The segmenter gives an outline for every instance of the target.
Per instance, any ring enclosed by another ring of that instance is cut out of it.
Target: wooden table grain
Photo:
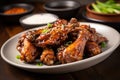
[[[107,59],[102,62],[91,67],[83,70],[67,73],[61,74],[49,74],[35,73],[26,71],[15,67],[10,65],[4,61],[1,57],[0,55],[0,80],[120,80],[120,45]],[[19,24],[11,24],[11,25],[0,22],[0,47],[2,46],[5,41],[18,33],[24,31],[25,29]],[[32,3],[31,4],[35,6],[35,8],[34,13],[39,12],[45,12],[45,10],[43,8],[43,3],[39,2],[35,3],[36,2]]]

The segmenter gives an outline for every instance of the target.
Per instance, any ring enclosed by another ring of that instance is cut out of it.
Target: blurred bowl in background
[[[59,16],[60,18],[69,19],[73,17],[76,17],[76,15],[78,12],[80,8],[81,7],[79,2],[71,0],[55,0],[53,1],[49,1],[45,3],[44,8],[47,12],[55,14]]]
[[[36,14],[32,14],[26,15],[20,18],[20,20],[19,20],[22,26],[26,29],[37,27],[41,26],[46,25],[49,23],[51,23],[55,22],[58,18],[58,16],[54,14],[48,13],[34,13]]]
[[[88,4],[86,7],[86,16],[90,18],[103,21],[110,22],[120,22],[120,14],[116,14],[116,13],[111,14],[99,13],[92,10],[92,6],[91,5],[93,4]]]
[[[100,13],[93,11],[93,9],[91,5],[92,5],[92,3],[87,5],[86,6],[86,7],[82,12],[83,19],[84,17],[87,21],[100,23],[103,24],[108,25],[114,28],[118,31],[120,32],[120,14],[114,14],[116,13],[110,14]]]
[[[17,4],[12,4],[4,6],[0,8],[0,13],[1,21],[9,23],[14,23],[19,22],[19,18],[27,14],[33,13],[32,12],[34,8],[32,5],[24,3],[15,3]]]

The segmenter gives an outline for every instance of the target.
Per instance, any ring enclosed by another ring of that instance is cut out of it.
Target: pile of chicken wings
[[[70,21],[64,20],[65,19],[60,19],[55,22],[51,24],[46,25],[44,28],[40,28],[35,30],[27,31],[26,33],[22,34],[18,41],[17,48],[16,46],[17,50],[20,52],[20,60],[24,61],[28,63],[32,63],[33,62],[37,59],[41,60],[39,61],[46,65],[53,65],[57,63],[62,64],[73,62],[84,59],[89,57],[94,56],[101,53],[102,52],[101,43],[105,42],[106,43],[108,42],[107,38],[103,36],[96,32],[95,28],[90,27],[90,25],[85,25],[87,24],[82,25],[78,22],[76,18],[71,18]]]

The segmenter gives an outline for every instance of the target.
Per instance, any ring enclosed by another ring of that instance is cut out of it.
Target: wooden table
[[[107,59],[100,63],[96,65],[86,69],[82,70],[69,73],[59,74],[50,74],[34,73],[26,71],[20,69],[15,67],[8,64],[0,57],[0,80],[50,80],[48,79],[53,80],[120,80],[120,45],[112,54],[112,55],[107,58]],[[10,24],[5,24],[1,22],[0,25],[0,48],[4,42],[11,37],[18,33],[22,31],[24,31],[24,29],[20,24],[16,24],[8,25]],[[43,3],[36,2],[38,3],[32,3],[36,8],[35,7],[34,13],[39,12],[45,12],[45,11],[42,6]]]

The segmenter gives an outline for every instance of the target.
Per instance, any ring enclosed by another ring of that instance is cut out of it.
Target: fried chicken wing
[[[55,57],[54,51],[52,49],[46,48],[45,48],[42,53],[40,57],[40,61],[44,63],[45,64],[49,65],[53,65],[56,58]]]
[[[89,37],[88,35],[88,31],[87,30],[84,30],[80,31],[80,32],[77,39],[71,44],[66,48],[65,47],[65,51],[64,49],[63,52],[58,53],[58,58],[61,63],[68,63],[76,61],[83,59],[83,54],[86,43]]]
[[[76,21],[72,22],[74,20],[73,18],[71,21],[71,24],[70,22],[67,26],[65,23],[60,23],[60,25],[56,24],[57,26],[52,28],[52,30],[51,28],[47,34],[43,34],[39,36],[36,40],[37,46],[42,47],[46,47],[50,45],[58,45],[62,43],[62,42],[66,40],[67,37],[68,39],[68,33],[70,33],[74,28],[76,24],[79,25],[77,21],[75,18]]]
[[[46,47],[50,45],[58,45],[59,44],[67,38],[67,35],[68,31],[64,29],[63,30],[60,28],[56,29],[56,27],[52,29],[50,33],[40,35],[36,40],[36,45],[40,47]]]
[[[101,48],[99,46],[96,42],[87,41],[86,46],[86,50],[88,55],[90,56],[94,56],[100,53],[101,53]]]
[[[36,47],[26,38],[25,38],[22,45],[21,46],[17,46],[18,52],[19,50],[21,54],[20,59],[25,61],[28,62],[33,62],[33,61],[38,55],[38,53]]]

